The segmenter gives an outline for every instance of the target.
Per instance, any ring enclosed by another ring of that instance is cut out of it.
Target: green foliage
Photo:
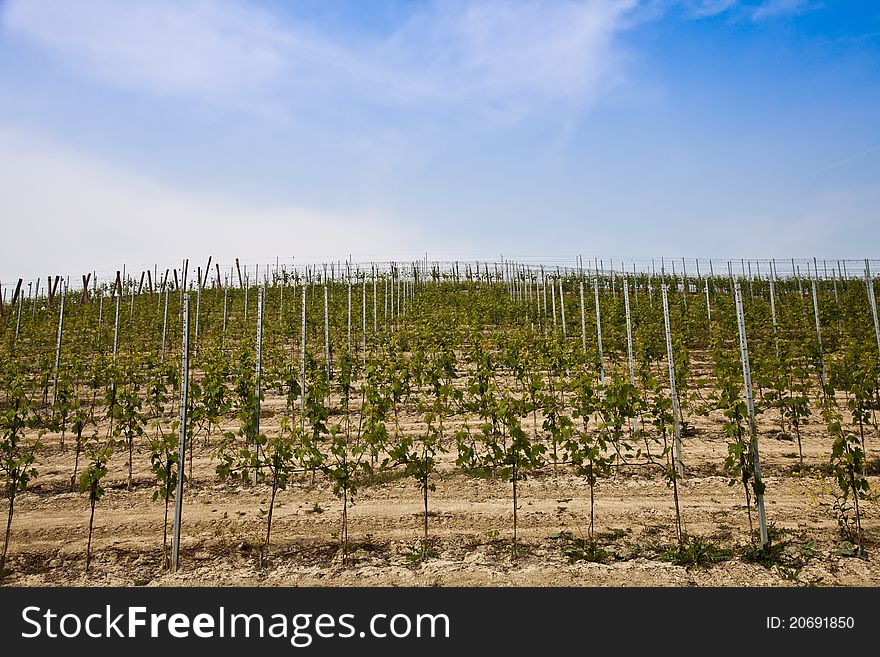
[[[868,497],[870,491],[868,479],[864,476],[865,457],[858,435],[845,429],[841,415],[837,408],[832,388],[825,397],[822,407],[821,414],[833,441],[830,458],[831,471],[836,485],[834,507],[840,529],[848,539],[855,541],[858,554],[863,554],[861,516],[859,501]]]
[[[594,528],[594,502],[595,488],[599,477],[609,473],[616,457],[615,453],[607,454],[607,444],[608,433],[604,431],[591,431],[589,425],[590,419],[602,402],[594,393],[592,382],[595,378],[590,370],[582,369],[571,383],[573,411],[573,418],[581,418],[581,429],[575,429],[572,423],[572,429],[565,438],[565,459],[572,464],[576,473],[586,479],[590,487],[590,517],[589,536],[593,538]]]
[[[156,434],[148,439],[147,444],[150,454],[151,472],[154,478],[156,487],[152,495],[153,502],[161,497],[164,503],[163,530],[163,562],[167,563],[167,532],[169,503],[176,486],[179,469],[178,464],[178,446],[179,436],[172,432],[163,431],[160,420],[155,421]],[[152,403],[161,407],[162,394],[158,388],[153,388],[151,396]]]
[[[254,379],[254,293],[248,317],[243,316],[245,289],[202,289],[198,353],[192,357],[188,438],[190,451],[200,435],[213,449],[221,479],[258,480],[280,492],[299,470],[323,479],[342,500],[344,523],[350,502],[365,488],[400,477],[410,477],[423,496],[427,536],[428,505],[446,449],[453,449],[457,466],[471,475],[511,483],[516,537],[519,481],[551,463],[554,477],[571,469],[590,486],[590,539],[594,538],[593,502],[599,483],[617,467],[660,466],[676,500],[676,525],[680,533],[681,517],[671,443],[674,421],[665,365],[666,351],[657,276],[638,274],[629,279],[637,388],[629,383],[620,281],[599,276],[606,377],[599,385],[594,297],[585,294],[586,345],[582,347],[576,293],[581,277],[573,271],[553,273],[559,319],[559,282],[565,290],[569,336],[554,331],[538,287],[521,287],[529,273],[515,270],[517,284],[488,267],[461,277],[434,271],[435,285],[417,284],[415,299],[400,296],[399,278],[387,277],[394,290],[393,308],[380,273],[375,334],[368,306],[367,336],[360,342],[361,294],[352,295],[353,350],[346,349],[347,282],[316,271],[274,276],[265,296],[262,390],[277,390],[285,404],[263,406],[267,422],[258,423],[260,405]],[[5,437],[6,491],[25,491],[34,475],[40,431],[77,435],[72,486],[78,482],[78,454],[96,450],[98,428],[128,447],[130,483],[134,448],[147,444],[155,496],[168,506],[177,477],[175,407],[179,385],[181,319],[179,295],[170,294],[166,344],[160,348],[162,297],[146,293],[135,297],[130,321],[127,295],[121,311],[119,354],[111,355],[113,301],[98,324],[96,303],[81,303],[69,296],[65,319],[65,356],[53,405],[48,399],[53,379],[57,312],[37,306],[16,340],[6,317],[0,319],[0,408]],[[863,284],[841,281],[839,302],[826,281],[818,287],[828,388],[817,386],[818,351],[809,295],[801,295],[795,280],[776,281],[777,331],[770,318],[768,281],[755,278],[754,299],[746,298],[747,324],[758,407],[778,412],[780,427],[798,438],[802,474],[805,470],[800,430],[821,410],[837,498],[835,508],[844,536],[857,545],[862,501],[869,496],[866,455],[877,430],[880,370]],[[702,285],[686,299],[677,286],[688,281],[667,271],[681,428],[688,414],[721,415],[728,448],[725,466],[730,482],[742,484],[750,514],[757,487],[736,339],[736,324],[727,276],[708,278],[713,321],[708,321]],[[282,312],[279,280],[302,284],[308,279],[306,336],[300,335],[301,294],[285,294]],[[328,286],[332,378],[323,359],[323,290],[313,283],[319,279]],[[303,395],[299,357],[303,336],[308,348]],[[585,541],[580,550],[589,558],[592,549]],[[271,519],[264,546],[268,552]]]
[[[755,446],[747,429],[748,417],[747,405],[741,394],[743,383],[741,366],[735,357],[736,350],[727,345],[721,332],[717,330],[712,336],[711,345],[712,366],[716,382],[716,391],[712,396],[716,408],[722,412],[724,419],[723,427],[728,440],[728,453],[724,463],[724,468],[730,476],[729,485],[734,485],[739,481],[743,487],[748,515],[750,534],[753,530],[751,507],[753,493],[756,500],[763,491],[763,483],[759,483],[755,476],[754,463],[754,452]]]
[[[661,559],[680,566],[688,567],[709,565],[733,559],[734,554],[732,550],[721,548],[715,545],[705,538],[700,536],[685,536],[681,542],[664,550],[660,555]]]
[[[136,359],[126,355],[120,355],[118,361],[111,366],[111,401],[108,412],[112,423],[112,436],[128,447],[128,490],[132,488],[133,454],[135,441],[144,436],[149,417],[143,410],[143,400],[141,394],[142,376],[139,364]]]
[[[229,375],[228,366],[223,353],[215,349],[208,349],[201,352],[202,375],[200,380],[191,382],[189,390],[190,400],[189,422],[192,429],[191,444],[197,435],[204,433],[206,443],[209,442],[211,434],[216,431],[223,417],[229,412],[232,402],[227,382]],[[242,417],[246,416],[248,421],[253,421],[253,407],[256,403],[255,392],[249,390],[245,392],[244,387],[253,380],[251,376],[238,369],[239,380],[238,382]],[[242,365],[250,364],[246,359]],[[245,410],[249,411],[246,415]]]
[[[85,568],[88,572],[91,558],[91,542],[93,531],[94,517],[96,504],[103,496],[105,492],[102,482],[107,473],[107,464],[113,450],[112,441],[104,444],[92,446],[88,451],[88,465],[79,476],[79,492],[88,494],[90,509],[88,537]]]
[[[393,463],[404,467],[406,476],[413,478],[417,483],[422,494],[424,505],[424,531],[423,544],[426,550],[428,535],[428,494],[436,489],[435,484],[429,480],[435,469],[438,454],[446,451],[443,442],[446,417],[452,413],[451,402],[459,396],[453,385],[455,374],[455,355],[442,347],[428,355],[420,349],[414,353],[414,360],[420,361],[418,383],[428,388],[423,398],[419,402],[419,411],[425,423],[425,430],[414,436],[407,434],[398,439],[397,443],[389,447],[389,457]],[[366,439],[373,435],[365,434]]]
[[[576,563],[580,561],[603,564],[614,560],[615,555],[601,547],[595,540],[573,539],[570,544],[565,547],[563,551],[570,563]]]
[[[102,485],[103,478],[107,475],[107,464],[113,451],[113,445],[108,443],[103,445],[92,447],[88,452],[88,465],[79,476],[79,493],[88,493],[89,501],[92,506],[103,497],[105,490]]]
[[[3,495],[9,506],[2,557],[0,557],[0,577],[4,577],[15,500],[18,494],[26,491],[30,482],[38,473],[34,466],[36,450],[41,446],[39,436],[35,439],[28,436],[27,431],[38,430],[41,435],[45,423],[34,404],[26,394],[23,372],[12,362],[2,362],[2,378],[6,395],[5,403],[0,411],[0,471],[3,475]]]

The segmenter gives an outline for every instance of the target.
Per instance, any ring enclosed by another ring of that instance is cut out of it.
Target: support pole
[[[581,318],[582,336],[582,345],[584,354],[586,355],[586,333],[585,320],[584,295],[583,280],[581,280],[579,285],[580,303]]]
[[[811,288],[817,339],[820,364],[820,378],[823,389],[825,388],[827,380],[827,376],[823,353],[819,315],[818,309],[817,292],[816,279],[811,277]]]
[[[761,474],[752,386],[748,350],[740,285],[736,282],[735,289],[735,298],[744,383],[744,391],[748,411],[750,438],[753,461],[755,484],[754,484],[759,521],[760,540],[762,549],[766,547],[769,543],[765,511],[763,491],[763,484]]]
[[[778,330],[775,295],[775,270],[771,261],[770,272],[770,283],[769,287],[770,291],[770,297],[772,320],[776,354],[779,355],[779,347]]]
[[[227,312],[228,300],[228,284],[224,285],[223,312],[222,327],[221,346],[225,346],[225,341],[227,326],[227,318],[228,310]]]
[[[168,310],[168,301],[169,291],[166,286],[165,293],[163,320],[162,340],[161,347],[160,363],[164,363],[166,341]]]
[[[325,352],[325,361],[326,379],[329,385],[331,377],[330,349],[329,334],[329,311],[328,288],[325,282],[324,289],[324,330]]]
[[[304,283],[302,291],[302,313],[301,336],[301,431],[304,431],[305,411],[306,385],[306,312],[307,290],[307,285]]]
[[[565,312],[563,289],[563,283],[562,278],[559,278],[559,289],[560,307],[561,319],[563,334],[564,341],[567,337],[566,321]]]
[[[880,323],[878,323],[878,315],[873,285],[873,279],[870,272],[869,261],[865,258],[865,276],[868,298],[871,309],[878,349],[878,356],[880,356]]]
[[[258,292],[258,307],[257,328],[255,362],[255,408],[254,410],[255,418],[254,451],[259,450],[260,415],[261,393],[261,369],[262,347],[262,333],[264,294],[265,290],[261,287]],[[252,476],[252,482],[256,486],[258,476],[257,469],[254,469]]]
[[[114,333],[113,352],[114,362],[118,352],[118,337],[119,319],[120,295],[116,295],[115,316]]]
[[[58,385],[61,349],[62,342],[64,313],[67,288],[66,285],[62,289],[57,336],[56,351],[54,373],[54,378],[52,404],[54,406],[56,402]]]
[[[679,478],[684,478],[684,472],[682,455],[681,432],[679,418],[679,410],[672,343],[667,293],[667,286],[664,282],[661,287],[664,316],[665,334],[666,340],[670,386],[670,391],[674,423],[674,457],[676,473]]]
[[[188,400],[189,358],[189,293],[183,293],[183,325],[182,348],[180,418],[176,490],[173,522],[171,568],[172,572],[176,572],[179,567],[180,535],[182,516],[183,488],[185,470]]]
[[[600,301],[599,290],[599,279],[598,276],[594,279],[594,291],[596,311],[597,334],[597,338],[599,365],[600,384],[604,385],[605,378],[604,361],[601,321]]]
[[[630,307],[628,285],[628,279],[624,274],[623,281],[623,290],[627,336],[628,367],[629,371],[630,384],[635,387],[634,365],[633,344]],[[634,432],[638,430],[638,417],[633,417],[632,428]]]

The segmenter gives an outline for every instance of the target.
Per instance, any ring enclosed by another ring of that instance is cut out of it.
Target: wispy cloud
[[[418,79],[421,71],[427,73],[428,85],[438,96],[461,102],[475,99],[500,106],[519,106],[559,100],[590,102],[617,63],[613,43],[623,26],[623,18],[638,4],[633,0],[620,0],[611,2],[550,2],[439,3],[430,11],[415,17],[397,33],[387,46],[385,64],[389,55],[396,61],[409,61],[411,78]]]
[[[311,93],[340,94],[368,103],[444,103],[457,107],[525,114],[533,107],[553,101],[590,103],[616,66],[615,38],[625,27],[623,18],[638,5],[638,0],[597,0],[585,2],[439,2],[417,9],[390,34],[357,39],[271,12],[265,6],[208,0],[183,3],[161,0],[148,3],[122,3],[111,0],[11,0],[0,13],[3,29],[50,53],[79,76],[137,93],[195,97],[221,101],[251,97],[258,103],[273,98],[307,98]]]
[[[723,15],[734,21],[746,21],[759,22],[768,19],[795,16],[817,7],[817,3],[812,3],[808,0],[649,0],[647,6],[652,6],[659,10],[657,13],[661,14],[673,7],[678,7],[683,16],[690,19],[697,20],[712,18]]]
[[[691,17],[696,19],[707,18],[723,14],[738,4],[738,0],[686,0],[685,5],[685,9]]]
[[[807,9],[807,0],[766,0],[752,11],[752,19],[758,21],[765,19],[801,13]]]
[[[184,191],[120,169],[97,158],[66,150],[39,139],[0,131],[0,180],[4,181],[3,215],[12,219],[4,224],[3,243],[27,245],[39,240],[40,248],[8,248],[0,268],[0,281],[64,271],[75,273],[84,267],[108,272],[127,263],[129,269],[158,265],[171,267],[178,258],[213,255],[216,262],[229,265],[236,256],[255,263],[295,257],[297,262],[343,257],[378,258],[418,252],[425,242],[418,228],[366,211],[343,216],[307,207],[247,204],[219,193],[209,194]],[[431,239],[432,249],[443,242]]]
[[[299,52],[301,60],[316,45],[297,41],[288,31],[280,29],[263,11],[234,4],[208,2],[174,3],[163,0],[149,3],[129,3],[104,0],[28,0],[7,2],[2,14],[3,27],[51,53],[81,76],[126,89],[161,95],[182,95],[218,97],[252,91],[281,76],[288,66],[290,52]]]

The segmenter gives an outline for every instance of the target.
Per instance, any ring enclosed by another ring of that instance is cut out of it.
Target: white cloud
[[[752,14],[752,18],[757,21],[769,18],[800,13],[806,10],[807,0],[766,0],[760,6],[756,7]]]
[[[430,85],[442,95],[464,102],[474,99],[496,104],[531,105],[535,103],[564,100],[590,101],[617,62],[613,44],[615,37],[623,28],[623,19],[636,5],[635,0],[623,0],[615,2],[563,2],[545,3],[511,2],[439,4],[434,11],[418,16],[396,34],[390,45],[390,53],[398,60],[405,59],[411,62],[413,78],[421,70],[428,74]]]
[[[638,4],[637,0],[609,0],[534,2],[438,2],[417,10],[389,36],[354,39],[345,34],[328,33],[270,12],[262,6],[209,0],[180,3],[167,0],[131,4],[112,0],[11,0],[0,15],[4,29],[49,52],[81,76],[138,93],[195,97],[239,103],[248,98],[256,105],[275,98],[305,98],[318,91],[374,102],[439,102],[483,111],[487,109],[518,114],[550,101],[590,102],[616,65],[615,38],[625,28],[624,19]]]
[[[220,197],[191,194],[113,168],[102,161],[63,150],[37,140],[0,131],[0,178],[3,184],[3,241],[7,246],[0,269],[0,281],[65,272],[73,277],[93,268],[108,275],[126,263],[129,269],[174,266],[185,256],[200,261],[211,255],[222,265],[231,265],[236,256],[255,264],[296,257],[296,262],[309,262],[353,256],[355,260],[387,258],[417,252],[424,242],[414,227],[366,212],[343,217],[303,207],[252,207]]]
[[[690,16],[697,19],[713,17],[726,12],[737,5],[738,0],[688,0],[685,5]]]
[[[127,89],[145,91],[157,94],[222,96],[257,89],[282,73],[286,65],[281,46],[292,47],[290,36],[273,24],[269,17],[254,9],[248,10],[233,4],[206,2],[169,3],[162,0],[150,3],[118,2],[106,0],[28,0],[7,3],[2,15],[4,27],[54,54],[66,64],[87,77]]]

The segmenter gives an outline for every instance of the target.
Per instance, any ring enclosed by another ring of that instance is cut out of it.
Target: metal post
[[[707,315],[708,321],[711,325],[712,318],[711,317],[711,308],[708,281],[707,277],[704,281],[704,288],[706,300],[707,308]]]
[[[600,385],[604,385],[605,376],[604,363],[604,358],[602,338],[601,317],[600,307],[599,284],[598,275],[594,280],[594,291],[596,311],[597,334],[597,338],[599,365]]]
[[[869,263],[868,259],[865,259],[865,277],[869,303],[871,307],[872,314],[878,348],[878,354],[880,354],[880,323],[878,323],[878,315],[873,286],[873,279],[870,272]]]
[[[820,323],[818,309],[816,282],[815,278],[811,278],[811,282],[812,296],[816,329],[818,346],[818,350],[821,369],[820,377],[823,388],[826,386],[826,370],[824,360],[821,336]]]
[[[748,279],[751,303],[754,304],[754,299],[753,282],[751,268],[751,260],[748,263]]]
[[[194,353],[197,358],[198,355],[199,324],[200,314],[200,302],[202,287],[201,275],[199,270],[197,287],[196,306],[194,334]]]
[[[676,473],[679,478],[684,477],[684,470],[682,456],[681,431],[679,420],[679,410],[672,343],[666,284],[662,284],[661,287],[664,315],[664,320],[666,340],[670,386],[670,391],[674,421],[674,456]]]
[[[627,336],[628,363],[630,383],[635,388],[634,365],[633,344],[630,307],[628,287],[628,280],[625,275],[623,278],[623,290]],[[638,418],[634,416],[632,426],[633,431],[638,431]]]
[[[222,328],[221,345],[225,347],[225,339],[227,327],[227,319],[228,289],[228,285],[224,285],[224,290],[223,311]]]
[[[543,299],[543,316],[546,317],[547,311],[547,305],[546,282],[546,275],[542,265],[541,270],[542,289]]]
[[[171,568],[172,572],[177,572],[179,565],[180,535],[182,516],[183,486],[185,471],[188,401],[189,357],[189,293],[184,293],[183,298],[183,323],[182,348],[180,416],[177,474],[172,537],[172,549]]]
[[[563,283],[561,277],[559,280],[559,291],[560,305],[561,319],[563,334],[563,338],[566,339],[567,337],[566,323],[564,302],[563,287]]]
[[[769,542],[764,504],[763,488],[757,439],[757,435],[750,367],[741,292],[739,282],[735,286],[735,297],[744,384],[744,392],[747,404],[751,447],[753,454],[753,466],[754,470],[756,499],[759,521],[761,548],[765,548]]]
[[[771,265],[770,272],[770,299],[772,320],[775,345],[777,356],[779,355],[779,350],[778,329],[776,308],[775,291],[775,274],[774,269]]]
[[[581,320],[582,330],[582,343],[584,354],[586,354],[586,334],[585,319],[584,296],[583,281],[581,280],[579,285],[580,299]]]
[[[307,285],[304,283],[302,294],[302,317],[301,340],[301,430],[304,431],[305,406],[306,384],[306,313]]]
[[[613,264],[613,258],[610,263],[610,282],[613,300],[616,302],[616,293],[615,276],[615,272]]]
[[[683,303],[685,315],[687,317],[688,309],[687,297],[688,293],[688,286],[686,266],[685,258],[682,256],[682,285]]]
[[[541,313],[541,303],[539,289],[539,283],[537,277],[533,280],[534,292],[534,298],[536,306],[535,317],[538,321],[539,327],[543,332],[543,317]]]
[[[169,291],[166,286],[165,293],[162,335],[160,357],[160,363],[164,363],[164,359],[166,342],[167,322],[168,316],[168,301]]]
[[[63,324],[65,301],[67,288],[66,283],[62,291],[59,315],[59,321],[57,335],[56,354],[55,359],[54,378],[52,404],[54,407],[57,397],[57,393],[59,373],[60,359],[63,329]]]
[[[113,352],[114,360],[118,352],[118,338],[119,316],[120,299],[120,295],[116,295],[115,313],[114,336],[113,348]]]
[[[254,445],[255,453],[259,448],[259,442],[258,442],[260,422],[261,382],[262,331],[264,295],[264,288],[259,288],[258,300],[257,334],[256,343],[255,366],[255,428]],[[252,474],[253,485],[257,484],[257,471],[255,468]]]
[[[329,311],[328,288],[325,282],[324,289],[324,328],[325,350],[325,362],[326,378],[329,385],[331,375],[330,353],[329,334]]]
[[[366,308],[367,296],[366,292],[367,286],[366,273],[363,280],[362,297],[362,327],[363,353],[364,363],[366,363],[366,346],[367,324],[367,313]]]

